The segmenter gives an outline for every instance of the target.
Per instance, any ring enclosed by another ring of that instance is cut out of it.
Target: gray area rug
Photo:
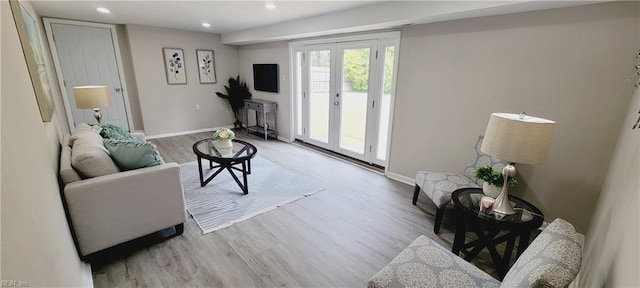
[[[316,184],[313,180],[307,177],[286,169],[261,157],[257,156],[251,160],[251,173],[248,177],[249,194],[245,195],[227,170],[223,171],[204,187],[200,187],[198,166],[196,161],[180,165],[187,209],[202,230],[204,234],[218,230],[289,203],[324,190],[321,186]],[[202,160],[205,178],[217,169],[210,170],[208,161]],[[242,181],[241,172],[235,171],[238,178]]]

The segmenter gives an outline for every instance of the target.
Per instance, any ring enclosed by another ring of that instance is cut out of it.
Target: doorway
[[[77,123],[89,123],[96,122],[91,109],[77,109],[73,91],[73,87],[90,85],[101,86],[107,86],[111,100],[111,106],[99,109],[103,117],[101,123],[107,123],[122,127],[128,130],[133,130],[132,122],[127,95],[124,89],[125,85],[119,52],[115,26],[106,24],[87,23],[74,21],[45,18],[44,22],[53,56],[55,66],[63,96],[63,100],[70,130],[73,131]]]
[[[291,48],[295,111],[294,118],[296,138],[310,144],[348,156],[365,162],[385,167],[387,160],[396,70],[399,33],[382,33],[368,36],[342,38],[337,41],[321,43],[294,43]]]

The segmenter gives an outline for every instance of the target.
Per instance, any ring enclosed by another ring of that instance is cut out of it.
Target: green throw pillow
[[[110,124],[105,124],[101,125],[102,130],[100,131],[100,135],[105,139],[125,140],[136,141],[140,142],[140,140],[133,136],[127,131],[124,128]]]
[[[104,139],[105,148],[110,152],[110,156],[119,167],[121,170],[131,170],[145,167],[149,167],[164,164],[164,161],[160,155],[155,144],[148,142],[142,142],[138,140],[133,141],[127,140]]]

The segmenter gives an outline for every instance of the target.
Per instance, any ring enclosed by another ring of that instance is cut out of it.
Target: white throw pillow
[[[120,172],[118,168],[109,155],[109,154],[103,144],[103,140],[101,136],[93,130],[81,129],[77,128],[69,141],[73,143],[71,157],[71,164],[74,169],[85,177],[88,178],[101,176]]]

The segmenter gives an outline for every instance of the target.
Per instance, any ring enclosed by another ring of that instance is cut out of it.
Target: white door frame
[[[122,65],[122,61],[117,34],[116,26],[111,24],[107,24],[69,20],[62,19],[48,18],[44,17],[43,20],[48,42],[51,50],[54,66],[59,84],[67,118],[69,128],[72,133],[75,129],[75,127],[72,110],[65,84],[56,44],[53,37],[52,24],[64,24],[89,27],[110,29],[112,38],[117,65],[123,100],[126,112],[128,127],[129,131],[133,131],[133,123],[129,98],[126,87],[127,87],[124,75],[124,70]]]
[[[376,154],[372,155],[373,163],[384,166],[386,176],[388,172],[390,159],[390,154],[392,147],[393,123],[396,94],[396,85],[397,79],[400,49],[400,43],[401,31],[394,31],[392,32],[386,32],[336,37],[323,38],[310,40],[293,41],[289,43],[289,49],[290,79],[295,79],[295,52],[305,52],[305,46],[308,45],[346,42],[362,40],[381,40],[381,47],[393,43],[395,47],[394,67],[392,81],[392,96],[390,105],[389,126],[387,134],[387,148],[385,160],[381,163],[375,156]],[[295,113],[291,112],[290,120],[291,142],[300,136],[295,133]],[[292,103],[292,111],[296,110],[296,95],[292,92],[290,95],[290,103]],[[290,91],[294,91],[295,86],[294,81],[290,81]],[[378,72],[384,74],[384,67],[379,67]],[[377,122],[375,130],[379,124]],[[303,115],[303,122],[304,120],[305,115]],[[375,102],[380,103],[380,101]]]

